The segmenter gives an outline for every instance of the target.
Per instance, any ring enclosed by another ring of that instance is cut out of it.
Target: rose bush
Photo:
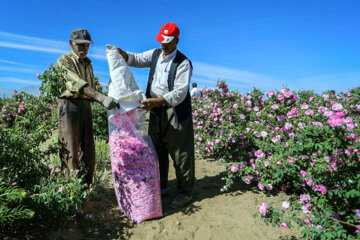
[[[268,91],[265,96],[258,88],[245,95],[230,90],[224,81],[218,81],[218,89],[202,89],[202,98],[193,100],[194,110],[195,148],[197,153],[208,157],[222,158],[229,163],[226,183],[222,190],[226,190],[235,182],[240,180],[252,185],[261,191],[285,191],[292,194],[288,208],[278,209],[270,203],[264,203],[259,211],[264,219],[284,228],[296,225],[303,228],[303,237],[314,239],[352,239],[356,237],[360,228],[359,218],[360,194],[360,163],[359,158],[360,144],[358,123],[360,107],[359,101],[360,89],[356,88],[338,95],[331,91],[319,95],[311,91],[293,92],[285,88],[278,91]],[[310,196],[305,201],[301,196]]]
[[[93,192],[79,179],[66,180],[59,173],[58,168],[51,169],[50,155],[58,153],[57,143],[48,142],[57,126],[56,107],[56,100],[59,94],[59,88],[63,82],[61,75],[61,70],[51,67],[37,78],[42,79],[41,94],[39,98],[23,92],[19,93],[15,92],[12,97],[1,101],[0,110],[0,210],[0,236],[11,236],[17,238],[28,238],[26,233],[33,231],[34,226],[52,226],[70,218],[73,214],[90,196]]]

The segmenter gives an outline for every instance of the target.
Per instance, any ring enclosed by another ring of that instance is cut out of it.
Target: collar
[[[163,61],[169,61],[173,59],[176,55],[178,50],[177,51],[177,47],[173,52],[165,56],[162,55],[164,54],[161,54],[162,60]]]
[[[77,62],[84,61],[86,63],[91,63],[91,60],[87,57],[83,59],[80,59],[79,56],[77,56],[73,50],[71,50],[70,54]]]

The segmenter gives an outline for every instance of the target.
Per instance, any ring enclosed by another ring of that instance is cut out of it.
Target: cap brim
[[[156,37],[156,41],[157,41],[161,43],[164,39],[162,35],[161,34],[160,32]]]
[[[72,40],[77,44],[85,44],[83,43],[93,44],[93,41],[85,40]]]
[[[157,41],[161,43],[170,43],[174,38],[174,36],[165,36],[159,33],[156,38]]]

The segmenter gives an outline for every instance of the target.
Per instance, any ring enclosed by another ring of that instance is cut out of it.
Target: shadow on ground
[[[205,174],[205,176],[196,180],[192,203],[186,207],[180,210],[170,208],[171,201],[175,198],[177,194],[176,183],[175,179],[169,181],[169,188],[170,190],[168,196],[162,200],[163,207],[164,217],[180,212],[186,215],[190,215],[202,210],[202,207],[195,203],[203,201],[202,200],[206,199],[210,199],[222,195],[229,195],[235,197],[241,196],[243,194],[249,191],[255,194],[259,194],[261,193],[253,183],[249,185],[241,181],[235,182],[229,190],[222,192],[220,190],[224,185],[226,181],[222,179],[227,175],[225,171],[213,176],[209,176]],[[298,240],[299,238],[292,236],[281,236],[278,240]],[[276,190],[272,190],[274,191],[268,192],[267,196],[277,196],[280,192]]]
[[[76,224],[70,226],[66,233],[62,231],[57,232],[52,239],[131,239],[132,234],[132,230],[136,225],[122,213],[118,206],[113,188],[110,180],[97,187],[97,191],[102,197],[101,201],[93,201],[89,202],[83,207],[84,215],[78,217]],[[163,198],[162,203],[164,216],[159,219],[164,218],[173,214],[180,212],[186,215],[191,215],[203,209],[196,203],[206,199],[210,199],[224,194],[236,197],[250,191],[255,194],[260,194],[255,186],[249,185],[242,182],[236,182],[227,192],[221,192],[220,190],[226,182],[222,179],[227,175],[225,171],[213,176],[204,170],[199,174],[199,178],[196,180],[193,198],[193,202],[186,207],[180,210],[171,209],[170,204],[177,194],[175,178],[169,181],[169,193],[167,197]],[[278,240],[296,240],[297,238],[293,236],[282,236]],[[273,192],[272,195],[277,195],[277,192]]]
[[[101,185],[96,187],[97,193],[101,196],[101,200],[97,201],[89,201],[83,206],[81,211],[77,214],[76,219],[67,226],[64,229],[52,232],[48,239],[65,240],[82,240],[115,239],[131,239],[131,234],[129,231],[135,224],[122,213],[118,206],[114,190],[111,185]]]

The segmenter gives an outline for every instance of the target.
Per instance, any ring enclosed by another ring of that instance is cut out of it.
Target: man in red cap
[[[194,136],[191,103],[191,98],[189,92],[189,86],[192,74],[192,65],[190,60],[177,49],[180,31],[177,25],[173,23],[167,23],[162,26],[156,39],[161,45],[161,49],[154,49],[138,54],[123,51],[122,49],[118,48],[119,52],[127,62],[129,66],[150,68],[149,77],[146,93],[147,99],[141,102],[143,108],[150,111],[149,130],[149,134],[155,146],[159,159],[161,188],[163,197],[167,193],[168,187],[169,153],[174,162],[174,166],[176,171],[178,194],[172,202],[170,206],[175,209],[179,209],[191,202],[195,178],[194,173]]]

